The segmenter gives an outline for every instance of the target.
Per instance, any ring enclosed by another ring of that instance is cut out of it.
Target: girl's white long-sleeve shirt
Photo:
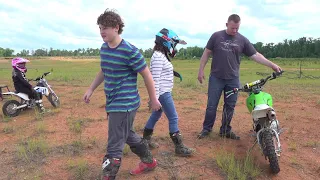
[[[171,92],[173,87],[174,81],[173,66],[172,64],[166,57],[162,52],[156,51],[152,55],[150,63],[150,69],[153,79],[155,83],[156,94],[157,98],[166,92]]]

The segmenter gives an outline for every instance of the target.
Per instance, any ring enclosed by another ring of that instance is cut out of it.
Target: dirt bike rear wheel
[[[273,135],[271,131],[264,131],[262,135],[262,138],[263,148],[265,156],[267,156],[269,161],[271,171],[275,174],[279,173],[280,172],[280,168],[279,166],[277,154],[276,155],[275,148],[273,139]]]
[[[60,101],[61,100],[57,99],[56,98],[51,92],[48,97],[49,102],[53,105],[52,106],[56,108],[60,106]]]
[[[2,108],[3,114],[6,116],[11,117],[15,117],[19,115],[21,111],[21,109],[14,110],[11,108],[16,107],[17,107],[21,105],[18,101],[14,100],[10,100],[6,102],[5,102]]]

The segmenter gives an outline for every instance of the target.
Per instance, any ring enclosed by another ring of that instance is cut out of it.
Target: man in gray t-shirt
[[[240,86],[239,76],[240,56],[242,53],[255,61],[271,68],[276,72],[280,72],[281,68],[277,65],[266,59],[262,54],[258,53],[249,40],[238,32],[240,24],[240,17],[235,14],[230,15],[226,24],[227,29],[213,33],[208,42],[201,58],[200,66],[198,76],[199,83],[202,83],[204,78],[204,69],[211,53],[213,55],[209,80],[208,95],[208,99],[206,112],[202,130],[198,137],[202,138],[208,135],[212,130],[216,117],[217,108],[222,91],[226,92]],[[219,134],[224,137],[232,139],[240,139],[240,137],[234,133],[231,129],[230,123],[232,119],[237,99],[237,95],[236,94],[229,97],[228,99],[224,98],[224,102],[222,119],[222,123]]]

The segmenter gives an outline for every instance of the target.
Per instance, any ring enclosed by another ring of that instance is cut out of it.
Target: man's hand
[[[199,70],[198,75],[198,80],[202,85],[202,83],[205,78],[203,70]]]
[[[281,72],[282,70],[279,66],[273,63],[271,68],[276,72]]]

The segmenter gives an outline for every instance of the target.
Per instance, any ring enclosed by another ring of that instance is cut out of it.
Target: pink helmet
[[[12,61],[12,67],[16,68],[22,72],[23,72],[25,73],[27,69],[25,66],[19,66],[19,64],[24,63],[30,62],[29,60],[19,57],[15,57],[17,58],[13,58]]]

